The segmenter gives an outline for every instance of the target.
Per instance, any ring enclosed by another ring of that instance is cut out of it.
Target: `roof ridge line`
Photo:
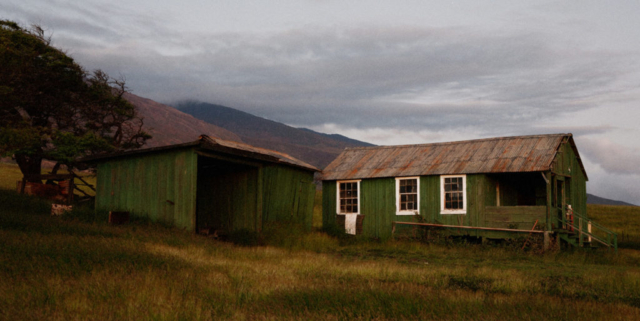
[[[363,147],[348,147],[344,150],[357,150],[378,149],[401,148],[406,148],[424,146],[449,145],[466,143],[473,142],[488,141],[503,140],[521,138],[545,137],[556,136],[572,136],[572,133],[559,133],[555,134],[541,134],[531,135],[513,136],[495,137],[476,139],[455,141],[418,144],[394,145],[369,146]]]

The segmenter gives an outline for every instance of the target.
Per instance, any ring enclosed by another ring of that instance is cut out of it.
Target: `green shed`
[[[143,217],[193,231],[207,230],[225,233],[240,229],[247,229],[260,232],[265,224],[276,222],[297,224],[311,229],[315,188],[313,176],[318,169],[289,155],[236,142],[222,140],[202,135],[196,142],[138,150],[84,159],[89,162],[97,163],[96,211],[128,211],[132,216]]]
[[[466,235],[491,238],[510,238],[517,232],[557,234],[568,243],[580,245],[612,236],[591,233],[596,224],[588,220],[586,208],[586,182],[588,178],[571,134],[554,134],[495,138],[432,144],[347,148],[323,172],[323,224],[344,226],[348,233],[383,239],[391,237],[395,230],[406,225],[420,225],[444,228],[449,231]]]

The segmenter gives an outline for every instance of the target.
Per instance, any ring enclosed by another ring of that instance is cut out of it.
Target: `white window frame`
[[[467,210],[467,192],[466,175],[463,174],[459,175],[440,175],[440,190],[441,210],[440,214],[466,214]],[[461,209],[445,209],[445,178],[458,178],[460,177],[462,178],[463,208]]]
[[[420,177],[395,177],[396,185],[396,215],[412,215],[419,214],[420,206]],[[401,203],[400,186],[400,180],[410,180],[415,179],[417,183],[416,199],[417,205],[416,203],[417,209],[413,210],[401,210],[400,201]]]
[[[342,181],[336,181],[336,213],[340,215],[352,214],[356,214],[359,215],[361,210],[361,189],[360,184],[361,180],[344,180]],[[340,210],[340,184],[343,183],[355,183],[353,182],[357,183],[357,201],[358,211],[355,213],[342,213]]]

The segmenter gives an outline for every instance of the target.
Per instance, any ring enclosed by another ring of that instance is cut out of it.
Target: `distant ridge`
[[[317,132],[307,128],[298,128],[298,129],[321,135],[340,141],[351,144],[358,145],[364,147],[376,146],[376,145],[364,142],[357,140],[338,134],[328,134]]]
[[[143,148],[163,146],[195,141],[200,135],[205,134],[227,140],[242,142],[241,138],[232,132],[223,128],[213,125],[177,110],[172,107],[151,100],[128,93],[123,97],[137,107],[139,115],[143,118],[144,123],[143,128],[154,137],[147,142]]]
[[[179,110],[201,120],[234,133],[240,137],[243,142],[256,146],[283,152],[322,169],[347,147],[353,147],[374,146],[371,144],[351,139],[341,135],[333,135],[323,134],[307,129],[299,129],[225,106],[199,102],[185,101],[173,105]]]
[[[631,206],[637,206],[637,205],[621,201],[613,200],[597,196],[587,193],[587,203],[589,204],[606,205],[612,205]]]

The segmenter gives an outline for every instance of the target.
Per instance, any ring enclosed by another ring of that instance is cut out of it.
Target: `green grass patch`
[[[23,176],[18,166],[18,165],[10,163],[0,163],[0,189],[7,190],[17,190],[17,181],[22,180]],[[82,178],[90,184],[95,187],[96,183],[96,179],[95,174],[85,173],[81,173]],[[89,187],[80,185],[79,188],[89,195],[93,196],[96,194]],[[42,174],[49,174],[50,169],[43,168]],[[64,174],[69,173],[65,170],[60,170],[59,173]],[[80,196],[85,195],[75,190],[75,194]],[[84,184],[76,179],[75,183],[78,184]]]
[[[499,247],[474,244],[426,244],[407,240],[391,241],[383,243],[354,238],[332,237],[320,232],[305,233],[302,229],[276,225],[265,229],[261,246],[241,246],[146,222],[134,222],[121,226],[109,226],[101,219],[85,219],[81,216],[51,217],[47,202],[0,190],[0,244],[0,320],[241,320],[245,319],[338,320],[350,319],[361,320],[635,320],[640,319],[640,251],[622,248],[618,254],[605,251],[585,252],[579,251],[551,252],[540,254],[520,251],[514,247]],[[630,235],[637,237],[635,230],[628,228]],[[238,236],[250,239],[254,236],[246,234]]]
[[[589,218],[618,234],[618,239],[619,247],[626,248],[640,249],[640,207],[636,206],[590,205],[587,208]]]

